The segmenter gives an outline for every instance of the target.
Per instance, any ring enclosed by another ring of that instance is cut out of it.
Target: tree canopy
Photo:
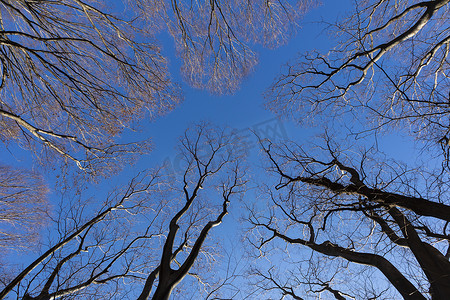
[[[177,150],[177,171],[156,160],[152,166],[140,164],[120,174],[123,166],[130,166],[151,149],[151,131],[143,141],[131,141],[126,133],[177,108],[183,97],[182,86],[169,71],[169,51],[159,46],[168,38],[173,42],[182,80],[192,87],[218,95],[234,94],[245,77],[256,69],[258,46],[274,48],[286,43],[296,34],[300,18],[316,6],[319,17],[322,7],[313,1],[215,1],[146,0],[106,3],[99,1],[0,1],[1,29],[0,137],[7,148],[11,143],[32,151],[37,168],[19,169],[4,162],[0,163],[0,250],[6,251],[31,248],[21,266],[0,262],[0,299],[174,299],[329,299],[445,299],[450,293],[450,261],[449,138],[448,109],[450,105],[450,0],[415,1],[367,0],[353,2],[347,15],[321,22],[328,34],[326,49],[302,53],[285,65],[265,93],[266,107],[281,118],[295,122],[295,132],[313,126],[318,136],[295,140],[270,138],[252,130],[261,156],[251,156],[246,134],[205,122],[191,125],[180,138]],[[403,136],[409,141],[399,150],[403,159],[394,159],[384,152],[383,136]],[[98,184],[102,178],[128,177],[133,178],[113,189],[110,182]],[[71,172],[82,176],[61,188],[52,176],[71,177]],[[230,214],[242,222],[238,229],[224,227]],[[236,247],[224,241],[226,236],[233,236]]]
[[[37,159],[45,164],[55,156],[62,156],[63,161],[73,162],[91,176],[107,176],[117,171],[126,159],[127,163],[133,155],[149,152],[147,142],[118,143],[116,137],[143,117],[152,119],[173,109],[182,97],[179,87],[172,82],[165,56],[155,36],[163,30],[173,38],[176,49],[183,63],[181,72],[190,84],[219,93],[232,92],[243,78],[252,71],[256,61],[256,55],[252,48],[255,42],[273,47],[286,41],[295,29],[295,24],[306,8],[304,1],[251,2],[195,1],[135,1],[114,3],[117,7],[98,1],[65,0],[61,1],[1,1],[1,26],[2,46],[0,54],[1,78],[0,137],[5,143],[12,140],[35,152]],[[126,6],[125,12],[120,11],[122,5]]]
[[[254,211],[249,218],[254,227],[265,230],[260,241],[254,243],[258,249],[264,248],[275,240],[281,240],[291,248],[306,247],[311,250],[311,258],[298,264],[297,271],[291,270],[290,278],[273,276],[275,271],[257,272],[258,276],[271,287],[300,300],[304,294],[325,293],[338,299],[375,299],[397,298],[399,293],[404,299],[445,299],[450,292],[449,234],[448,229],[450,204],[447,193],[448,181],[448,155],[449,59],[449,1],[404,1],[397,3],[390,1],[358,1],[354,6],[354,13],[330,26],[333,31],[339,33],[336,46],[326,53],[315,52],[304,55],[289,65],[267,93],[268,107],[274,111],[301,121],[308,119],[314,123],[322,119],[330,126],[345,123],[347,130],[343,140],[333,135],[334,130],[328,130],[316,145],[300,145],[294,142],[278,144],[265,141],[261,143],[268,160],[268,170],[275,175],[276,183],[265,191],[271,209],[264,213]],[[378,147],[370,147],[360,142],[348,142],[349,138],[387,133],[393,130],[406,134],[422,144],[419,157],[400,162],[387,158]]]

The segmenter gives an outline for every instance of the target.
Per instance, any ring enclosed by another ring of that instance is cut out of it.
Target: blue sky
[[[300,22],[300,27],[297,34],[287,44],[273,50],[257,46],[258,58],[258,64],[255,69],[241,84],[239,89],[233,95],[213,95],[207,91],[193,88],[183,82],[179,73],[181,63],[175,54],[172,40],[163,35],[161,39],[164,53],[168,54],[170,65],[170,70],[174,80],[182,85],[184,101],[168,114],[144,125],[144,130],[134,138],[139,139],[151,137],[154,147],[152,153],[140,159],[139,166],[158,164],[168,159],[174,159],[176,146],[179,138],[188,126],[200,121],[208,121],[215,125],[230,127],[241,132],[245,132],[250,140],[252,135],[248,129],[256,125],[266,123],[262,126],[281,125],[287,137],[298,142],[306,141],[312,137],[323,132],[323,128],[303,126],[299,126],[292,121],[287,119],[276,120],[277,116],[273,113],[264,108],[263,94],[281,71],[282,67],[291,61],[295,60],[299,53],[315,50],[325,53],[334,44],[323,22],[332,22],[345,15],[351,7],[352,1],[344,1],[325,1],[319,6],[309,11]],[[378,137],[378,146],[395,158],[402,160],[409,157],[414,157],[414,148],[410,139],[400,133]],[[405,156],[404,147],[399,151],[398,145],[408,144],[408,152]],[[252,147],[251,152],[257,155],[258,147]],[[370,138],[367,143],[374,144],[374,139]],[[257,163],[257,157],[253,155],[253,163]],[[339,132],[339,128],[335,127],[335,131]]]
[[[264,100],[262,95],[279,73],[283,65],[294,59],[298,53],[315,49],[326,49],[329,45],[329,41],[322,31],[321,26],[316,23],[322,19],[332,21],[344,12],[350,1],[326,1],[323,5],[310,11],[300,22],[301,26],[296,36],[285,45],[273,50],[257,46],[258,58],[258,64],[253,72],[242,82],[238,91],[231,95],[213,95],[207,91],[195,89],[182,82],[179,72],[180,63],[173,50],[173,43],[165,37],[163,41],[163,52],[169,54],[170,69],[175,81],[182,84],[184,96],[184,101],[171,112],[165,116],[158,118],[145,128],[145,133],[150,133],[156,148],[152,153],[151,157],[160,157],[159,152],[166,154],[168,150],[176,144],[178,138],[190,124],[201,121],[209,121],[217,125],[230,127],[239,130],[250,127],[256,124],[273,119],[276,116],[264,108]],[[306,134],[312,129],[308,128],[299,128],[289,121],[283,120],[284,125],[289,135],[296,136]]]

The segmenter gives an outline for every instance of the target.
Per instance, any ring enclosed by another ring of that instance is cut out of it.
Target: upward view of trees
[[[256,55],[252,48],[256,42],[272,48],[285,42],[295,29],[295,23],[305,10],[302,1],[283,1],[270,4],[264,1],[252,4],[238,1],[234,4],[220,1],[136,1],[111,3],[102,1],[26,1],[0,1],[0,60],[1,64],[0,99],[0,139],[5,147],[21,147],[33,153],[33,159],[41,166],[58,169],[60,179],[72,173],[81,174],[86,182],[117,174],[123,166],[132,164],[139,156],[150,151],[150,134],[147,140],[119,142],[123,131],[139,129],[139,120],[153,120],[174,108],[182,100],[182,93],[178,85],[173,82],[169,73],[167,60],[156,37],[161,32],[167,32],[174,42],[178,54],[184,63],[181,72],[191,85],[218,93],[229,93],[236,89],[239,83],[256,65]],[[20,223],[29,236],[34,236],[47,215],[44,208],[38,217],[36,209],[46,202],[45,184],[36,179],[39,175],[28,172],[27,179],[10,175],[22,173],[9,166],[2,166],[0,173],[6,185],[2,185],[0,209],[8,216],[0,220],[2,238],[14,236]],[[20,191],[26,181],[31,187]],[[15,213],[25,207],[19,215]]]
[[[281,240],[293,252],[309,248],[308,259],[299,257],[297,267],[277,277],[275,269],[259,270],[255,272],[261,281],[282,294],[301,300],[304,294],[321,294],[338,299],[389,299],[401,297],[408,299],[446,299],[450,293],[450,237],[448,228],[450,208],[448,189],[448,119],[450,80],[449,1],[357,1],[354,14],[331,26],[340,33],[337,46],[325,54],[313,53],[302,57],[277,79],[268,94],[270,108],[299,120],[310,115],[314,121],[323,120],[334,122],[338,116],[344,117],[351,134],[358,136],[363,134],[384,132],[394,129],[407,134],[424,143],[422,153],[426,162],[413,166],[390,160],[374,149],[361,148],[325,134],[321,142],[314,146],[291,143],[278,144],[262,141],[262,146],[268,160],[268,169],[275,176],[276,184],[264,190],[271,207],[267,212],[252,211],[249,220],[261,236],[254,244],[261,252]]]
[[[112,140],[134,119],[142,117],[145,110],[155,115],[165,112],[179,101],[176,89],[170,81],[165,60],[156,46],[136,42],[131,38],[140,31],[131,21],[123,20],[100,10],[99,3],[78,1],[2,1],[1,6],[1,26],[2,46],[1,50],[2,74],[1,90],[2,96],[0,111],[1,119],[1,136],[4,141],[15,141],[22,146],[35,152],[37,157],[44,164],[56,155],[93,175],[105,175],[114,170],[121,154],[147,152],[145,143],[133,143],[129,145],[119,145]]]
[[[258,137],[265,173],[247,166],[241,138],[235,133],[202,122],[187,129],[178,146],[182,172],[173,174],[160,167],[141,166],[129,184],[112,190],[105,196],[100,192],[92,197],[81,187],[112,175],[150,150],[149,140],[120,142],[125,131],[138,129],[140,122],[168,113],[182,100],[182,91],[169,73],[167,58],[157,39],[164,32],[173,40],[184,80],[190,85],[217,94],[232,93],[257,64],[255,44],[273,48],[288,41],[296,31],[299,18],[317,3],[310,1],[265,0],[249,1],[156,1],[144,0],[108,3],[100,1],[0,1],[1,76],[0,89],[0,137],[5,146],[29,149],[39,166],[49,165],[64,176],[84,175],[80,186],[63,186],[60,203],[47,197],[52,187],[41,174],[0,163],[0,250],[5,251],[32,248],[35,256],[20,265],[0,264],[0,299],[222,299],[226,297],[252,299],[447,299],[450,292],[449,120],[450,94],[450,0],[408,1],[374,0],[355,1],[349,15],[326,25],[331,34],[329,51],[303,54],[286,66],[265,94],[270,111],[306,126],[311,124],[324,130],[314,141],[277,141]],[[218,236],[228,234],[222,224],[233,206],[244,207],[241,218],[247,231],[238,233],[249,262],[247,270],[232,267],[230,258],[226,272],[218,272],[217,265],[225,259]],[[394,132],[412,138],[420,149],[416,157],[406,157],[399,162],[382,153],[377,136]],[[49,229],[46,239],[36,233]]]
[[[194,263],[213,264],[208,257],[216,256],[213,246],[202,248],[210,232],[219,225],[227,214],[229,205],[240,198],[244,190],[245,172],[241,156],[232,149],[237,141],[234,135],[205,125],[200,125],[187,131],[180,143],[180,152],[183,156],[184,173],[177,178],[165,175],[164,167],[148,171],[137,176],[126,186],[110,193],[95,213],[91,210],[93,203],[79,198],[61,207],[55,220],[58,231],[48,248],[36,259],[27,266],[0,291],[0,300],[12,294],[21,299],[95,298],[108,299],[116,298],[155,299],[168,299],[174,289],[187,275],[191,274],[209,290],[215,286],[213,275],[201,270],[195,272]]]
[[[133,155],[148,152],[147,142],[135,142],[120,145],[114,138],[142,117],[154,118],[171,110],[181,100],[180,90],[171,80],[167,67],[167,61],[155,37],[162,29],[173,37],[178,52],[183,61],[182,71],[188,82],[195,86],[208,88],[217,93],[233,92],[241,79],[252,70],[256,62],[256,57],[248,42],[258,42],[272,47],[284,42],[294,29],[296,20],[304,12],[303,2],[291,1],[246,3],[238,1],[232,3],[217,1],[132,1],[124,4],[130,8],[125,17],[118,16],[119,8],[110,12],[105,8],[110,4],[99,1],[1,1],[1,77],[0,136],[3,141],[15,141],[22,146],[35,152],[35,157],[44,164],[55,155],[77,166],[91,176],[106,176],[112,173]]]
[[[364,124],[364,130],[380,130],[400,127],[409,129],[416,138],[428,141],[432,144],[439,142],[447,143],[448,127],[447,123],[449,94],[448,67],[449,44],[448,27],[448,1],[403,1],[397,4],[390,1],[357,1],[354,14],[330,27],[340,34],[338,45],[327,53],[313,53],[306,55],[294,63],[275,82],[269,92],[269,107],[276,112],[282,112],[299,120],[310,113],[315,117],[323,117],[336,116],[346,112],[368,120]]]

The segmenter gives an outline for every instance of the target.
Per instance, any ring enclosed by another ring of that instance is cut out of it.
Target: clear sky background
[[[255,69],[240,85],[240,89],[232,95],[213,95],[207,91],[195,89],[183,82],[179,74],[180,63],[175,54],[172,40],[162,37],[163,52],[169,55],[170,68],[174,81],[181,83],[184,95],[184,101],[168,114],[155,120],[146,126],[143,132],[143,136],[152,138],[155,148],[149,156],[142,161],[156,161],[167,158],[168,154],[173,149],[186,128],[194,123],[201,121],[209,121],[216,125],[230,127],[237,130],[244,130],[258,124],[268,121],[275,122],[276,115],[264,108],[263,94],[288,62],[294,61],[298,54],[314,50],[324,53],[336,44],[330,36],[323,22],[332,22],[348,13],[352,2],[348,0],[340,1],[323,1],[322,5],[309,11],[299,23],[300,27],[297,34],[287,44],[275,49],[267,49],[260,46],[256,47],[258,54],[258,64]],[[322,132],[323,128],[300,127],[290,120],[281,119],[281,121],[289,138],[297,140],[304,140],[312,135]],[[382,142],[387,151],[393,151],[392,155],[396,155],[394,142],[399,140],[399,136],[392,137],[386,137]]]

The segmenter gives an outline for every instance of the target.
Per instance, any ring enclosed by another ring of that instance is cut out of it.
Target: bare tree
[[[117,11],[105,9],[109,2],[69,0],[55,2],[37,1],[5,1],[0,2],[2,48],[0,52],[1,72],[0,93],[0,138],[4,141],[14,140],[35,152],[38,159],[45,163],[56,154],[91,174],[104,176],[116,171],[124,154],[138,154],[149,150],[146,142],[121,145],[114,138],[144,116],[153,118],[172,109],[180,99],[180,90],[170,82],[166,60],[153,36],[162,28],[168,31],[174,38],[176,46],[185,64],[182,71],[193,85],[214,87],[218,92],[232,91],[237,84],[254,66],[256,59],[247,42],[258,40],[273,45],[285,41],[296,26],[295,22],[307,7],[302,1],[263,1],[252,3],[223,3],[219,1],[192,2],[164,1],[135,1],[124,4],[127,9],[120,16]],[[253,34],[262,30],[262,34]]]
[[[22,247],[31,247],[39,235],[39,230],[45,224],[46,216],[49,208],[47,196],[48,190],[42,177],[35,173],[22,169],[17,169],[4,165],[0,165],[0,174],[2,174],[0,181],[0,248],[18,249]]]
[[[428,159],[436,156],[436,146],[442,148],[444,170],[425,163],[416,168],[407,167],[401,163],[387,160],[380,153],[352,148],[342,150],[326,135],[324,144],[308,147],[290,143],[279,145],[262,143],[271,165],[270,170],[278,176],[279,183],[265,189],[272,208],[266,213],[253,210],[250,219],[256,230],[260,228],[261,240],[253,240],[254,247],[265,249],[280,239],[287,244],[288,251],[303,246],[311,260],[299,259],[299,275],[285,281],[267,272],[260,272],[260,278],[281,290],[291,291],[298,296],[310,293],[330,293],[337,299],[399,297],[392,294],[393,289],[406,299],[445,299],[450,291],[449,234],[447,230],[450,210],[446,188],[448,184],[448,167],[449,47],[449,1],[410,1],[369,0],[354,2],[354,11],[342,20],[329,25],[328,29],[336,34],[337,46],[325,54],[317,53],[306,54],[287,68],[286,72],[277,79],[268,93],[268,105],[273,111],[280,112],[300,121],[305,119],[332,124],[343,121],[350,130],[347,134],[376,133],[380,130],[407,130],[413,138],[428,142],[421,153]],[[374,284],[373,277],[386,279],[383,284]],[[326,268],[328,274],[317,272],[318,268]]]
[[[182,72],[188,82],[197,87],[206,88],[214,92],[219,93],[234,91],[243,77],[252,71],[257,61],[256,54],[252,48],[252,43],[257,43],[270,47],[275,47],[286,42],[293,33],[295,33],[298,19],[309,9],[314,5],[315,1],[276,1],[260,0],[248,2],[244,1],[194,1],[190,0],[182,1],[173,0],[169,1],[152,1],[138,0],[136,4],[151,23],[160,21],[174,39],[177,52],[183,61]]]
[[[72,0],[56,1],[0,1],[0,139],[7,146],[11,143],[32,151],[39,164],[54,168],[61,165],[58,176],[65,179],[67,174],[79,171],[85,177],[77,183],[115,174],[126,164],[133,162],[140,154],[150,152],[150,140],[119,142],[123,131],[138,128],[138,121],[143,118],[152,119],[171,110],[182,99],[179,87],[171,82],[166,60],[154,36],[162,29],[170,33],[185,64],[182,71],[191,84],[221,93],[233,91],[241,79],[250,72],[256,62],[255,54],[251,49],[251,42],[264,42],[269,47],[285,41],[295,30],[296,22],[308,6],[302,1],[263,1],[251,3],[196,2],[190,1],[138,1],[122,2],[126,10],[112,9],[110,2]],[[39,191],[40,185],[28,188]]]
[[[228,132],[214,130],[204,125],[200,125],[185,134],[181,142],[181,150],[184,155],[185,171],[183,175],[181,195],[184,200],[179,210],[170,220],[168,233],[162,249],[161,260],[158,266],[148,276],[143,290],[138,299],[149,299],[154,286],[155,290],[152,299],[168,299],[176,285],[188,275],[201,254],[202,246],[211,229],[219,225],[227,213],[230,200],[243,192],[244,182],[243,177],[244,173],[240,169],[242,158],[235,149],[237,137]],[[190,274],[197,277],[202,275]],[[209,190],[209,194],[204,192]]]
[[[166,112],[178,101],[178,93],[168,78],[165,60],[156,45],[135,42],[141,32],[131,19],[127,21],[104,11],[100,2],[69,0],[56,2],[28,1],[4,1],[0,2],[2,47],[0,55],[2,76],[1,86],[0,119],[2,140],[15,140],[20,144],[35,151],[39,159],[45,162],[48,155],[59,154],[66,160],[75,162],[81,169],[102,175],[109,173],[108,166],[124,153],[138,153],[147,151],[145,143],[135,143],[127,145],[120,145],[112,139],[133,121],[142,117],[146,110],[153,116]]]
[[[281,145],[262,143],[271,165],[270,169],[278,178],[278,184],[265,190],[271,204],[269,212],[252,211],[249,219],[261,238],[253,240],[253,244],[262,251],[267,245],[280,240],[286,243],[290,249],[309,248],[312,254],[304,254],[310,258],[303,262],[308,268],[302,269],[307,280],[291,281],[287,285],[269,273],[263,273],[263,279],[272,283],[284,293],[308,292],[303,289],[323,285],[323,291],[316,288],[315,292],[329,291],[338,299],[345,299],[350,295],[356,298],[369,296],[360,294],[365,283],[359,283],[359,289],[351,286],[358,283],[357,278],[384,277],[389,283],[387,289],[382,283],[375,294],[380,295],[393,288],[406,299],[426,299],[429,295],[433,299],[444,299],[450,292],[449,234],[448,229],[450,209],[446,192],[448,184],[422,169],[410,169],[391,161],[383,162],[379,155],[374,157],[367,151],[355,156],[355,150],[341,150],[327,138],[322,151],[311,152],[293,143]],[[326,273],[314,272],[313,257],[321,257]],[[345,275],[353,275],[352,280],[342,280]],[[364,269],[355,267],[355,264],[371,267]],[[333,273],[337,274],[331,278],[322,278]],[[372,275],[374,269],[379,271]]]
[[[448,145],[449,86],[449,59],[450,47],[449,0],[413,1],[366,0],[354,2],[354,10],[345,18],[334,24],[329,24],[328,30],[335,33],[336,47],[325,54],[315,52],[301,56],[297,61],[293,62],[275,82],[268,94],[268,105],[274,112],[289,115],[299,121],[309,116],[316,121],[330,120],[330,116],[342,117],[343,113],[356,119],[351,125],[357,133],[384,128],[392,128],[399,125],[403,128],[409,128],[411,134],[434,145],[439,142]]]
[[[83,202],[77,198],[69,205],[67,198],[64,202],[67,209],[61,206],[60,212],[55,220],[54,242],[41,255],[25,268],[10,282],[6,285],[0,294],[2,299],[10,293],[15,292],[18,297],[26,299],[53,299],[67,295],[79,293],[92,285],[107,285],[110,281],[117,283],[119,279],[133,276],[129,270],[131,262],[118,267],[121,258],[130,255],[132,249],[138,253],[140,240],[154,238],[154,232],[144,231],[142,235],[127,237],[126,230],[129,226],[122,227],[127,217],[135,214],[141,209],[151,207],[151,205],[142,201],[149,200],[141,195],[151,195],[152,190],[158,185],[159,173],[150,173],[134,178],[125,190],[111,193],[98,212],[90,216],[88,212],[92,211],[92,202]],[[139,194],[142,199],[135,199]],[[159,208],[157,203],[154,208]]]
[[[229,202],[243,193],[243,173],[239,167],[240,162],[230,143],[236,138],[221,131],[204,126],[200,126],[187,133],[181,142],[185,160],[185,171],[180,181],[173,177],[168,178],[161,169],[145,172],[134,178],[126,188],[113,192],[95,214],[91,214],[94,202],[75,198],[70,204],[67,198],[62,203],[59,216],[54,220],[56,230],[51,235],[53,241],[43,253],[6,285],[0,293],[0,299],[4,299],[8,294],[16,293],[18,298],[29,299],[54,299],[66,297],[109,299],[113,298],[134,297],[141,299],[168,299],[173,289],[189,274],[207,286],[209,278],[202,279],[206,269],[196,270],[195,263],[203,261],[207,264],[213,263],[207,259],[214,255],[213,248],[204,246],[205,241],[212,228],[219,225],[228,211]],[[176,184],[181,183],[180,189]]]

